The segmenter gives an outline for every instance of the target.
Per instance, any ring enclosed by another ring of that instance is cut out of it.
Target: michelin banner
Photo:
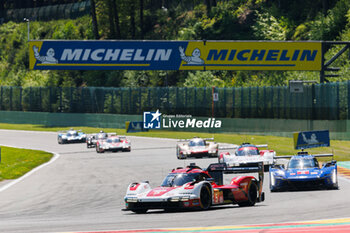
[[[321,71],[321,42],[259,42],[253,41],[249,42],[223,41],[56,41],[51,40],[47,41],[29,41],[30,69],[45,70],[298,70]]]

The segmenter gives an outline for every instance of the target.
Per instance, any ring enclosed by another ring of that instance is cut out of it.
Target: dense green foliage
[[[256,0],[202,1],[196,0],[192,1],[124,0],[95,0],[96,8],[98,35],[99,39],[199,40],[203,39],[210,40],[303,40],[350,41],[350,0],[300,0],[286,1]],[[28,47],[26,35],[26,24],[10,22],[0,25],[0,85],[27,86],[137,86],[236,86],[285,85],[290,79],[302,79],[319,80],[319,72],[243,71],[208,71],[204,72],[186,71],[39,71],[28,71]],[[93,30],[92,16],[85,16],[75,20],[61,20],[46,22],[31,22],[31,39],[95,39],[96,35]],[[341,68],[340,77],[330,81],[348,80],[349,75],[349,60],[345,53],[335,64]],[[333,47],[328,50],[327,54],[328,58],[337,53],[341,47]]]

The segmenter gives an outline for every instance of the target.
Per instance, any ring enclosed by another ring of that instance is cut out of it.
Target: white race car
[[[203,139],[198,137],[194,137],[193,139],[183,139],[178,142],[181,142],[177,144],[176,150],[176,154],[178,159],[186,159],[189,157],[201,158],[204,157],[217,157],[218,155],[218,144],[212,140],[215,140],[212,138],[207,138]]]
[[[131,142],[128,140],[127,140],[125,136],[110,136],[105,139],[103,139],[97,140],[96,145],[96,152],[99,153],[103,153],[106,151],[118,152],[116,151],[130,152],[131,150]]]
[[[256,202],[264,201],[264,193],[262,192],[263,182],[263,162],[257,163],[249,163],[244,167],[230,167],[224,163],[218,163],[210,164],[207,169],[202,169],[192,164],[185,168],[179,168],[173,169],[163,181],[161,186],[152,189],[148,181],[141,182],[137,182],[130,184],[124,198],[126,206],[125,210],[129,210],[139,214],[147,212],[150,209],[162,209],[166,210],[177,209],[200,209],[205,210],[215,205],[236,204],[240,206],[254,206]],[[258,173],[258,178],[245,175],[234,177],[229,184],[224,184],[223,174],[228,173]]]
[[[241,145],[236,147],[234,153],[225,152],[221,152],[218,159],[219,163],[225,163],[231,165],[236,165],[254,162],[263,162],[264,164],[264,171],[268,171],[270,166],[274,163],[274,156],[276,156],[276,152],[273,150],[269,150],[267,149],[268,145],[267,144],[261,145],[255,145],[248,143],[244,143]],[[260,150],[257,148],[267,148],[264,150]]]
[[[58,144],[75,143],[85,143],[86,141],[86,134],[80,130],[69,129],[71,130],[63,131],[59,131],[58,134],[57,141],[58,139]]]
[[[91,148],[96,147],[96,144],[98,140],[101,140],[106,139],[111,136],[115,136],[117,134],[115,133],[105,133],[105,132],[101,130],[100,132],[95,134],[87,135],[86,141],[87,145],[87,148]]]

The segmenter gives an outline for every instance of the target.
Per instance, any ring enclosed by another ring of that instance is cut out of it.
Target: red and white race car
[[[96,152],[99,153],[103,153],[106,151],[113,151],[111,152],[123,151],[130,152],[131,150],[131,142],[128,140],[127,140],[125,136],[110,136],[104,139],[97,140],[96,145]]]
[[[176,150],[177,158],[180,159],[186,159],[189,157],[201,158],[204,157],[218,157],[218,144],[213,141],[215,139],[211,138],[207,138],[203,139],[198,137],[194,137],[193,139],[183,139],[178,142],[181,142],[177,144]]]
[[[161,186],[152,189],[148,182],[134,183],[130,184],[128,188],[124,199],[126,204],[126,209],[137,213],[144,213],[151,209],[163,209],[167,210],[174,209],[186,209],[186,208],[206,210],[215,205],[234,204],[241,206],[253,206],[257,202],[264,201],[264,193],[262,192],[263,182],[263,162],[258,163],[250,163],[243,167],[239,167],[229,166],[225,163],[220,163],[210,164],[206,170],[200,168],[192,164],[185,168],[181,168],[173,169],[163,181]],[[253,176],[240,176],[233,178],[229,184],[223,185],[223,174],[228,173],[250,173],[253,172],[258,172],[258,179]]]
[[[229,165],[233,165],[238,166],[246,163],[257,162],[262,162],[264,163],[265,171],[268,171],[269,167],[274,163],[274,157],[276,156],[276,152],[273,150],[269,150],[267,149],[268,145],[267,144],[259,145],[255,145],[248,143],[243,143],[243,144],[239,146],[234,146],[236,147],[234,153],[225,152],[221,152],[218,159],[219,163],[226,163]],[[266,150],[260,150],[257,148],[266,148]]]

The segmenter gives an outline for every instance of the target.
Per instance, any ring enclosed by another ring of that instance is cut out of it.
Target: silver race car
[[[75,143],[85,143],[86,141],[86,134],[80,130],[79,130],[69,129],[71,130],[63,131],[59,131],[57,141],[58,139],[58,144]]]
[[[190,157],[200,158],[205,157],[217,157],[218,155],[218,145],[215,141],[214,143],[214,138],[207,138],[203,139],[198,137],[195,137],[191,139],[184,139],[180,140],[176,147],[176,154],[178,159],[186,159]]]
[[[234,148],[235,150],[233,153],[225,152],[221,152],[218,159],[219,163],[225,163],[230,165],[234,165],[238,166],[238,165],[247,163],[256,162],[263,162],[264,164],[264,171],[268,171],[270,166],[274,163],[274,156],[276,156],[276,152],[273,150],[269,150],[267,149],[268,145],[267,144],[261,145],[255,145],[248,143],[243,143],[243,144]],[[267,148],[264,150],[259,150],[259,148]]]

